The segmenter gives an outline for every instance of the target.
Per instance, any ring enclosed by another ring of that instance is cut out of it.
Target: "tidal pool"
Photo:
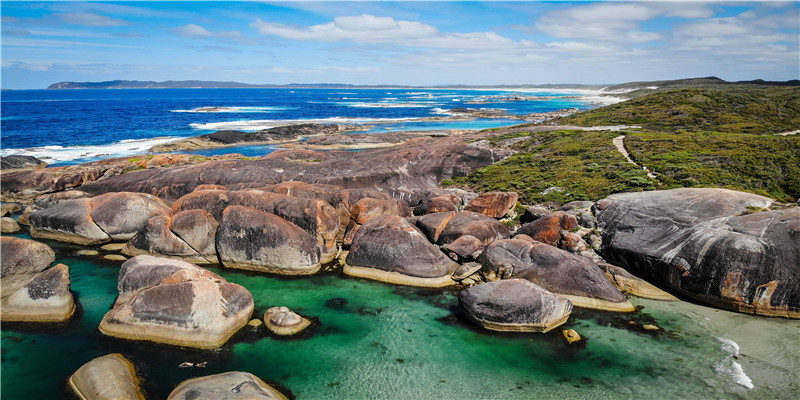
[[[286,306],[315,321],[310,330],[293,339],[271,336],[264,327],[246,327],[219,350],[199,350],[110,338],[98,333],[97,326],[117,296],[116,281],[120,262],[106,261],[99,257],[75,257],[76,248],[48,242],[57,251],[57,261],[69,265],[79,310],[70,322],[63,324],[2,324],[2,399],[47,399],[72,398],[65,380],[82,365],[96,357],[118,351],[137,365],[148,398],[165,398],[177,384],[188,378],[235,370],[251,372],[297,399],[546,399],[701,398],[796,399],[800,393],[800,321],[762,318],[716,310],[685,302],[664,302],[630,298],[639,310],[631,315],[576,309],[564,327],[574,329],[588,340],[579,345],[566,345],[558,329],[546,334],[493,333],[476,327],[464,318],[457,304],[457,290],[419,289],[350,278],[335,272],[289,279],[213,267],[208,268],[245,287],[253,293],[258,318],[271,306]],[[182,362],[207,362],[206,368],[178,368]],[[643,325],[654,324],[662,329],[648,332]],[[738,358],[733,357],[738,343]]]

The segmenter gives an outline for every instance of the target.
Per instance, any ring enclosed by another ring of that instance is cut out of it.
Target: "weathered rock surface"
[[[145,226],[128,242],[122,252],[128,256],[145,255],[179,258],[185,261],[195,263],[212,263],[217,262],[216,253],[204,254],[200,253],[174,233],[171,229],[173,218],[166,216],[156,216],[149,219]],[[210,231],[212,241],[215,231]],[[202,210],[192,210],[204,213]]]
[[[450,212],[454,212],[458,210],[458,206],[460,205],[462,200],[455,195],[451,194],[444,195],[434,196],[426,199],[420,204],[414,208],[414,215],[424,215],[433,213]]]
[[[99,329],[103,334],[133,340],[143,340],[189,347],[212,348],[224,344],[231,336],[248,322],[254,309],[253,297],[246,289],[238,285],[229,283],[222,277],[195,265],[179,260],[142,255],[130,259],[122,264],[118,280],[119,295],[111,311],[106,314],[100,324]]]
[[[270,331],[278,335],[285,336],[297,334],[306,328],[311,324],[311,321],[303,317],[286,307],[272,307],[265,312],[263,320],[266,326]]]
[[[43,168],[47,166],[47,163],[33,156],[19,155],[11,155],[0,157],[0,169],[5,170],[18,169]]]
[[[20,211],[23,209],[21,205],[17,203],[2,203],[2,205],[0,205],[0,217],[5,217],[6,215]]]
[[[442,250],[452,259],[460,263],[475,261],[486,246],[482,241],[470,235],[464,235],[449,244],[442,246]]]
[[[460,304],[468,318],[487,329],[498,331],[531,332],[546,332],[566,322],[572,310],[572,303],[567,299],[552,293],[527,280],[519,279],[507,279],[473,286],[461,292],[458,297]]]
[[[430,243],[421,231],[400,216],[378,216],[366,222],[354,237],[344,270],[345,274],[388,282],[416,286],[440,287],[456,283],[451,278],[452,273],[458,268],[458,264],[448,258],[434,245]]]
[[[602,263],[597,265],[599,265],[607,279],[622,292],[628,294],[639,297],[660,300],[665,300],[669,301],[678,300],[676,297],[658,288],[642,279],[631,274],[624,269],[607,263]]]
[[[479,261],[483,266],[481,273],[489,281],[504,278],[517,278],[526,279],[547,290],[567,298],[577,307],[590,308],[612,311],[634,311],[633,307],[627,300],[624,295],[605,278],[600,268],[591,260],[545,244],[516,239],[495,241],[487,246],[479,257]]]
[[[5,233],[11,233],[19,231],[21,228],[19,224],[12,218],[8,217],[2,217],[0,220],[0,232]]]
[[[79,368],[69,379],[69,385],[78,397],[82,399],[101,400],[123,399],[138,400],[143,400],[144,398],[139,387],[139,381],[132,363],[120,354],[115,353],[93,359]]]
[[[314,274],[320,270],[320,250],[315,239],[307,232],[296,225],[277,216],[251,207],[239,206],[229,206],[225,210],[216,235],[216,247],[221,263],[226,267],[289,275],[303,275]]]
[[[603,232],[602,255],[610,262],[635,271],[645,278],[703,302],[723,308],[761,315],[800,318],[800,207],[747,214],[748,207],[759,209],[771,206],[772,200],[761,196],[722,189],[676,189],[674,190],[613,195],[595,204],[595,212]]]
[[[391,133],[373,134],[338,134],[312,138],[305,141],[286,144],[279,146],[289,148],[322,149],[360,149],[393,146],[421,137],[432,136],[428,133],[392,132]]]
[[[526,234],[535,240],[549,245],[558,247],[563,238],[571,231],[578,228],[578,222],[576,217],[564,211],[558,211],[539,218],[532,222],[524,224],[521,228],[517,230],[517,234]]]
[[[514,209],[519,196],[516,192],[488,192],[480,195],[468,203],[464,208],[465,211],[470,211],[480,213],[493,218],[503,218],[510,211]]]
[[[174,200],[190,192],[199,184],[217,184],[236,190],[247,188],[258,188],[287,181],[302,181],[311,183],[336,185],[346,188],[366,188],[377,189],[391,195],[424,190],[434,187],[442,180],[465,175],[474,170],[500,160],[509,155],[510,151],[486,148],[470,143],[462,143],[463,137],[441,137],[413,139],[399,146],[355,152],[310,152],[306,150],[285,150],[272,153],[258,160],[218,161],[176,168],[148,169],[111,177],[82,186],[81,190],[94,194],[124,191],[149,193],[167,199]]]
[[[448,221],[435,242],[440,245],[445,245],[453,242],[465,235],[470,235],[480,240],[482,243],[487,244],[496,240],[507,239],[511,236],[508,228],[501,222],[491,217],[481,214],[469,211],[463,211],[456,214]]]
[[[344,246],[349,247],[355,234],[362,225],[373,218],[382,215],[397,215],[403,217],[409,217],[411,214],[411,209],[405,201],[398,199],[390,199],[386,200],[382,199],[364,198],[355,203],[351,208],[350,221],[347,227],[343,241]]]
[[[86,245],[101,244],[112,240],[123,241],[131,239],[147,222],[151,217],[169,214],[169,208],[159,199],[153,196],[139,193],[110,193],[92,198],[79,197],[65,200],[51,199],[41,203],[50,206],[33,212],[30,216],[32,237],[50,239]]]
[[[249,373],[234,371],[186,380],[177,386],[166,399],[173,400],[255,400],[261,399],[266,400],[286,400],[285,396],[257,377]]]
[[[74,313],[75,307],[74,299],[70,289],[69,268],[62,263],[47,269],[55,260],[55,254],[49,246],[32,240],[8,237],[0,237],[0,296],[0,317],[2,321],[55,322],[67,320]]]

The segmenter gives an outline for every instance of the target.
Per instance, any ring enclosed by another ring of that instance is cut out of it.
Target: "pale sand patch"
[[[778,133],[774,135],[781,136],[788,136],[793,135],[800,134],[800,130],[796,130],[794,131],[779,133]]]

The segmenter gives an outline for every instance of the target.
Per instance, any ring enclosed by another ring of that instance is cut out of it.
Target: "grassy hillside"
[[[728,89],[685,89],[656,93],[609,106],[574,114],[570,116],[554,120],[553,123],[583,126],[612,125],[641,125],[647,129],[673,131],[712,131],[738,133],[770,134],[796,130],[800,129],[800,87],[760,87],[746,89],[742,88]]]
[[[518,153],[504,161],[476,171],[468,176],[443,182],[443,186],[458,186],[480,191],[511,190],[519,192],[523,203],[565,202],[575,200],[596,200],[613,193],[683,187],[720,187],[766,195],[785,202],[796,201],[800,196],[800,135],[780,136],[775,133],[800,130],[800,89],[793,87],[771,87],[716,89],[685,89],[651,94],[636,99],[554,120],[552,124],[585,126],[640,125],[644,128],[626,131],[625,145],[634,160],[657,174],[656,180],[649,178],[641,168],[628,163],[612,144],[612,139],[622,133],[603,131],[588,132],[583,131],[525,132],[523,125],[504,133],[500,129],[492,140],[498,147],[511,142]]]

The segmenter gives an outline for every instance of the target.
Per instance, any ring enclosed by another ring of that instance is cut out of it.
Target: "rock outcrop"
[[[507,239],[511,236],[507,227],[501,222],[491,217],[481,214],[469,211],[463,211],[457,213],[448,220],[435,241],[438,245],[445,245],[453,242],[465,235],[473,236],[485,244],[491,243],[496,240]]]
[[[10,155],[6,156],[0,157],[0,169],[4,170],[21,169],[44,168],[49,164],[33,156],[19,155]]]
[[[284,395],[254,375],[244,372],[235,371],[195,378],[187,380],[178,385],[168,396],[167,400],[276,400],[287,400]]]
[[[606,277],[609,281],[623,293],[639,297],[660,300],[673,301],[678,299],[674,296],[664,291],[640,278],[633,275],[624,269],[607,263],[598,264],[603,270]]]
[[[470,211],[480,213],[492,218],[501,219],[514,209],[519,196],[516,192],[487,192],[480,195],[468,203],[464,208],[465,211]]]
[[[636,272],[644,278],[711,305],[742,312],[768,316],[800,317],[800,208],[794,207],[776,210],[752,212],[770,207],[774,201],[765,197],[722,189],[675,189],[666,191],[617,194],[595,203],[595,213],[603,232],[602,255],[610,262]]]
[[[579,226],[576,217],[564,211],[557,211],[541,217],[529,223],[524,224],[521,228],[517,230],[517,234],[524,234],[529,236],[535,240],[549,245],[558,247],[561,242],[567,237],[570,231],[578,229]]]
[[[354,237],[343,272],[348,275],[378,280],[385,282],[415,286],[436,287],[451,285],[455,283],[451,278],[452,273],[458,268],[458,264],[446,257],[436,246],[429,242],[422,232],[403,218],[389,215],[375,217],[365,223]]]
[[[624,295],[605,278],[601,270],[593,261],[546,244],[516,239],[496,241],[488,245],[479,257],[479,262],[483,265],[481,273],[488,280],[515,278],[526,279],[549,291],[569,299],[575,307],[625,312],[634,311],[634,307],[628,302]]]
[[[170,209],[161,200],[153,196],[139,193],[110,193],[91,198],[80,197],[46,202],[47,207],[36,211],[30,215],[31,237],[56,240],[86,245],[100,244],[112,241],[126,241],[132,238],[147,222],[153,216],[168,215]]]
[[[111,311],[106,314],[100,324],[99,329],[103,334],[131,340],[143,340],[182,346],[205,348],[217,347],[225,343],[231,336],[248,322],[254,308],[253,297],[245,288],[228,282],[218,275],[185,261],[142,255],[130,259],[122,264],[118,280],[119,295]]]
[[[277,216],[251,207],[241,206],[230,206],[225,209],[216,236],[216,247],[221,262],[225,267],[288,275],[307,275],[317,273],[321,267],[320,250],[315,239],[307,232],[296,225]]]
[[[8,237],[0,237],[0,283],[1,287],[0,318],[5,322],[17,321],[32,322],[58,322],[67,320],[72,316],[76,307],[70,288],[69,268],[65,265],[61,264],[48,268],[55,260],[55,254],[49,246],[32,240]]]
[[[266,326],[270,331],[277,335],[285,336],[297,334],[307,328],[312,322],[308,319],[303,317],[286,307],[272,307],[265,312],[263,319]]]
[[[484,328],[497,331],[530,332],[546,332],[565,323],[572,311],[572,303],[565,298],[552,293],[527,280],[519,279],[507,279],[473,286],[461,292],[458,297],[460,304],[468,318]]]
[[[405,201],[398,199],[383,200],[383,199],[364,198],[358,201],[352,207],[348,225],[343,240],[343,246],[349,247],[355,234],[362,225],[373,218],[382,215],[397,215],[405,218],[411,216],[411,210]]]
[[[79,368],[69,379],[69,385],[80,399],[118,399],[143,400],[144,398],[139,386],[139,381],[132,363],[120,354],[115,353],[93,359]]]

